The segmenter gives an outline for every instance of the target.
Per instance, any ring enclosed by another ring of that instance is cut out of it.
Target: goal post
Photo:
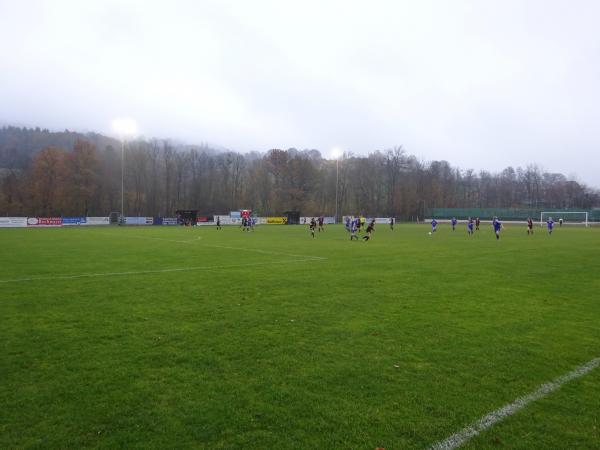
[[[540,226],[544,226],[545,221],[552,217],[555,222],[559,222],[560,219],[563,219],[563,223],[572,225],[574,224],[583,225],[587,228],[589,226],[588,219],[588,211],[571,211],[567,212],[563,211],[544,211],[540,213]]]

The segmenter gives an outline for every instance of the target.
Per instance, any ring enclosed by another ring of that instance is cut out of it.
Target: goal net
[[[560,225],[561,218],[563,224],[574,225],[580,225],[589,226],[588,221],[588,212],[576,212],[554,211],[547,211],[541,212],[540,219],[540,226],[543,226],[550,217],[557,224],[555,225]]]

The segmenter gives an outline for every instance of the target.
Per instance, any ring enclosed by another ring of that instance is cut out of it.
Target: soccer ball
[[[432,232],[427,233],[430,235],[432,235]]]

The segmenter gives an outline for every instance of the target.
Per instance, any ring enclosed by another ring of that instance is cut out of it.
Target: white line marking
[[[201,239],[202,239],[202,236],[199,236],[193,239],[187,240],[176,240],[164,238],[149,236],[147,236],[129,235],[130,236],[112,234],[108,233],[98,233],[96,234],[101,234],[106,236],[117,237],[130,237],[140,239],[160,240],[163,241],[181,243],[189,243],[196,242]]]
[[[108,233],[98,233],[106,236],[127,238],[128,237],[143,239],[158,240],[179,243],[189,244],[193,243],[202,246],[206,247],[219,248],[240,251],[244,251],[264,254],[293,257],[298,258],[309,258],[315,260],[326,260],[326,257],[305,255],[301,255],[278,252],[256,249],[252,249],[240,247],[225,246],[210,244],[206,244],[198,242],[203,237],[199,236],[194,239],[188,240],[176,240],[157,237],[149,236],[130,235],[130,236]]]
[[[313,257],[304,259],[277,261],[251,263],[215,266],[201,266],[165,269],[134,271],[115,272],[97,273],[89,273],[70,275],[47,276],[0,280],[1,284],[12,283],[34,281],[69,280],[82,278],[105,277],[132,275],[157,274],[163,273],[206,270],[224,269],[229,268],[281,264],[314,261]]]
[[[314,260],[326,260],[326,257],[305,255],[301,255],[269,251],[257,249],[251,249],[238,247],[224,246],[208,244],[200,243],[198,245],[206,247],[229,249],[233,250],[253,252],[265,254],[284,256],[294,257],[299,258],[306,258]]]
[[[575,379],[583,376],[600,366],[600,356],[576,368],[570,372],[542,385],[535,391],[522,397],[507,405],[488,414],[472,424],[444,440],[437,443],[431,446],[429,450],[451,450],[460,446],[473,437],[509,416],[519,411],[530,403],[538,400],[558,389],[564,384]]]

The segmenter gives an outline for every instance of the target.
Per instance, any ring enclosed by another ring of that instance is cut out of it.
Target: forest
[[[54,132],[45,129],[6,127],[0,128],[0,216],[104,216],[121,209],[121,168],[123,163],[124,214],[134,216],[170,216],[178,209],[195,209],[208,214],[226,214],[232,210],[247,208],[260,215],[276,215],[294,209],[308,215],[335,215],[337,193],[338,214],[362,214],[372,216],[394,216],[402,220],[423,216],[430,207],[488,208],[589,208],[600,205],[600,192],[560,173],[547,173],[535,162],[525,167],[508,167],[497,173],[454,167],[447,161],[424,161],[408,153],[402,146],[372,151],[367,156],[346,153],[337,160],[324,158],[318,150],[281,149],[244,153],[214,148],[206,144],[195,146],[164,139],[135,140],[123,143],[117,140],[96,133]]]

